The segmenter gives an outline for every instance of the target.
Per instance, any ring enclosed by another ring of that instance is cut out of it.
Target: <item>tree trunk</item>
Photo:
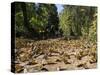
[[[23,3],[21,3],[22,13],[23,11],[24,22],[24,26],[25,26],[27,30],[29,30],[29,26],[27,25],[29,25],[27,15],[26,5],[23,1]]]

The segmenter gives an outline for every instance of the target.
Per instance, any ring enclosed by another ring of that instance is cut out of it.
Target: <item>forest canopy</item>
[[[70,38],[72,37],[77,38],[81,37],[92,41],[95,42],[96,42],[96,38],[97,32],[96,34],[97,26],[97,9],[96,7],[88,6],[82,6],[66,5],[62,5],[63,9],[63,10],[58,13],[58,8],[56,4],[51,4],[35,3],[28,3],[20,2],[16,2],[15,5],[15,17],[16,33],[16,37],[33,38],[43,39],[57,37],[61,37]]]

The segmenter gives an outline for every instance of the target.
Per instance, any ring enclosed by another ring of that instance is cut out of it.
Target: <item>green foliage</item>
[[[58,15],[57,8],[54,4],[50,4],[52,5],[49,5],[49,10],[50,8],[49,12],[48,21],[48,25],[46,27],[48,33],[52,35],[52,36],[56,34],[57,31],[58,33],[58,27],[59,29],[58,23],[59,25],[59,20]]]
[[[41,36],[45,36],[44,35],[40,35],[40,34],[45,33],[48,34],[52,34],[52,36],[54,36],[56,31],[58,31],[59,17],[58,19],[57,7],[53,4],[47,4],[49,5],[45,4],[41,4],[25,3],[20,3],[20,2],[16,4],[16,10],[17,12],[15,13],[16,17],[15,15],[16,20],[15,18],[16,24],[16,29],[17,33],[23,32],[27,31],[32,33],[29,35],[31,35],[35,36],[33,35],[38,34]],[[32,34],[33,32],[34,34]],[[34,33],[35,32],[37,33]]]
[[[24,24],[23,13],[21,9],[21,7],[20,3],[15,3],[15,9],[16,7],[15,12],[15,19],[16,31],[17,36],[21,35],[24,31],[25,32]],[[19,33],[20,33],[20,34],[19,35]]]
[[[65,37],[74,36],[81,36],[86,39],[95,40],[96,40],[96,16],[94,20],[94,14],[96,14],[96,8],[95,7],[91,7],[79,6],[64,6],[64,10],[61,12],[59,17],[60,19],[60,29],[62,29],[63,33],[63,34]]]
[[[64,6],[64,9],[62,13],[60,13],[60,28],[62,29],[64,37],[65,36],[69,36],[73,35],[76,36],[80,36],[81,34],[81,27],[79,26],[81,26],[79,22],[81,20],[77,18],[79,18],[79,17],[77,13],[78,7],[68,6]]]
[[[44,4],[38,3],[40,4],[30,3],[19,2],[15,3],[15,18],[16,32],[17,36],[19,33],[21,36],[25,36],[21,34],[25,33],[30,34],[26,36],[28,36],[45,37],[43,36],[47,37],[54,36],[58,35],[58,32],[62,30],[63,36],[68,37],[73,36],[78,37],[82,36],[83,38],[91,40],[91,41],[96,40],[96,17],[93,16],[97,13],[96,10],[98,10],[94,7],[80,6],[74,6],[64,5],[63,8],[64,8],[60,13],[59,15],[57,11],[57,6],[56,8],[55,4]]]
[[[70,16],[70,15],[67,11],[67,14],[65,10],[64,12],[63,10],[62,15],[60,15],[60,28],[62,29],[64,37],[65,36],[71,35],[70,34],[70,21],[68,20]],[[67,15],[67,16],[66,17],[66,15]]]
[[[94,20],[91,27],[90,26],[89,36],[89,40],[91,40],[91,41],[96,43],[97,41],[97,30],[96,26],[97,28],[97,24],[96,20]]]
[[[17,26],[16,25],[16,30],[20,32],[23,31],[23,16],[22,12],[20,12],[16,14],[15,17],[15,21],[17,22],[15,22]]]

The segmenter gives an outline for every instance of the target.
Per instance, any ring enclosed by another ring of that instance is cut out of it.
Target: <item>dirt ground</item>
[[[97,45],[92,43],[85,40],[80,39],[78,40],[64,40],[60,38],[54,39],[42,40],[34,41],[36,40],[20,39],[17,38],[16,41],[15,58],[16,58],[15,65],[15,71],[16,73],[37,72],[50,71],[54,71],[71,70],[75,70],[88,69],[92,69],[97,67],[97,51],[96,49]]]

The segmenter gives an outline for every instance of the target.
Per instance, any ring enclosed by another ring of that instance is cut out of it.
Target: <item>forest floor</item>
[[[39,40],[38,41],[25,39],[21,39],[17,38],[16,41],[16,50],[15,48],[16,55],[15,53],[16,58],[15,65],[15,69],[16,73],[35,72],[51,71],[55,71],[70,70],[75,70],[88,69],[92,69],[97,67],[97,45],[89,42],[85,40],[80,39],[76,40],[67,40],[67,41],[60,38],[55,39]]]

